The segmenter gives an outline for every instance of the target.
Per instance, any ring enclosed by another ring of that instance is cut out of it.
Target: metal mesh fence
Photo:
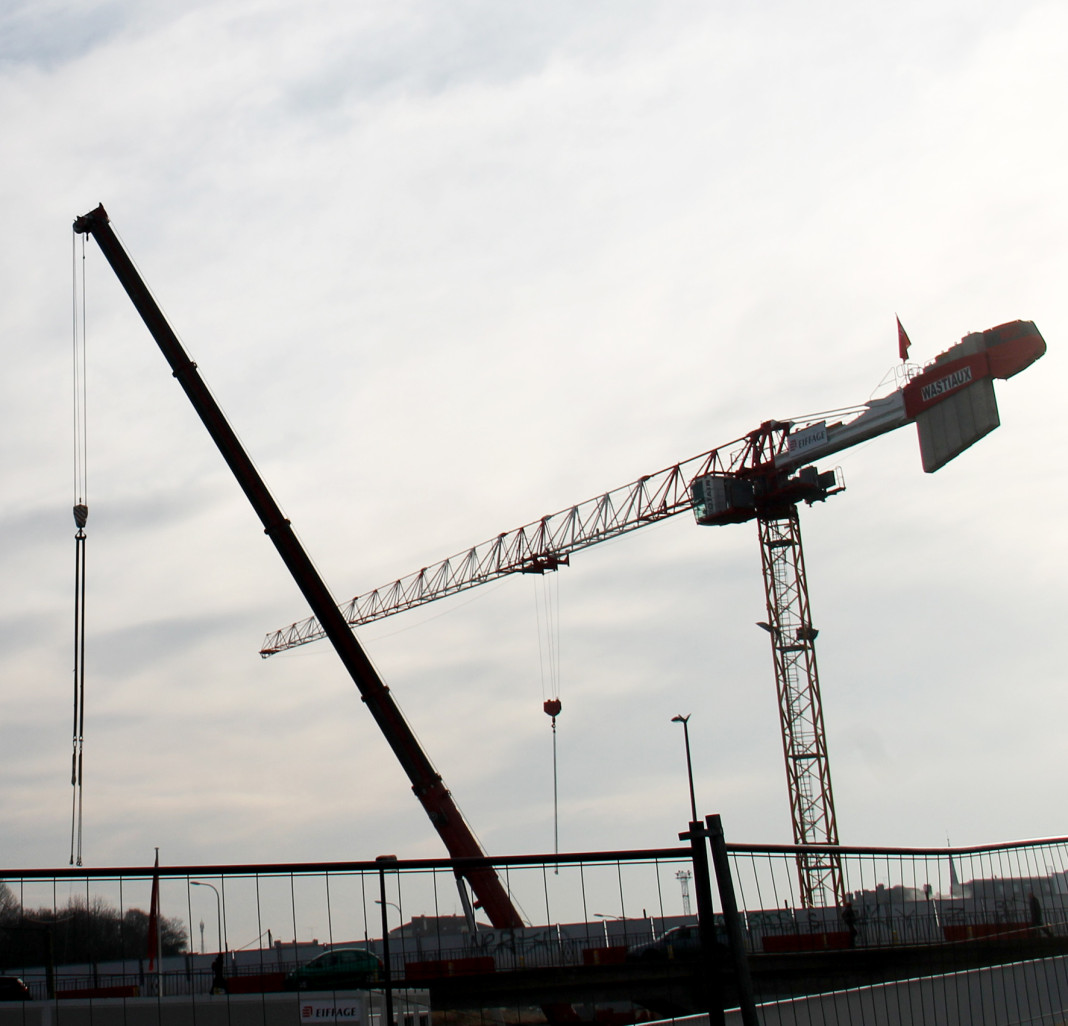
[[[190,1002],[204,1014],[223,1006],[251,1022],[293,1021],[299,1005],[352,993],[419,995],[413,1026],[429,1007],[443,1021],[540,1021],[562,1004],[594,1017],[633,1022],[705,1012],[715,1000],[729,1007],[743,1002],[718,896],[703,944],[697,916],[699,890],[716,895],[716,881],[700,879],[689,847],[485,860],[497,870],[526,926],[497,930],[486,923],[462,877],[469,863],[429,860],[301,865],[161,867],[158,916],[150,908],[153,868],[5,872],[0,890],[0,974],[23,979],[33,1000],[19,1005],[22,1024],[32,1008],[91,1009],[93,1023],[130,1022],[139,1001],[156,1008],[160,1023],[169,1003]],[[975,848],[915,849],[835,848],[846,900],[806,903],[803,868],[814,852],[791,846],[726,845],[741,937],[760,1023],[1065,1022],[1068,993],[1068,838]],[[353,977],[354,948],[373,959],[375,972]],[[1,1003],[0,1023],[6,1023],[16,1005]],[[371,998],[365,1015],[382,1018]]]

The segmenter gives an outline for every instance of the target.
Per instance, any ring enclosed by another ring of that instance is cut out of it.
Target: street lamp
[[[378,904],[382,906],[388,906],[396,909],[401,920],[403,919],[403,913],[399,904],[387,900],[375,899],[375,904]]]
[[[606,947],[610,942],[608,927],[608,921],[625,921],[625,916],[610,914],[594,913],[594,917],[602,919],[602,926]]]
[[[691,823],[697,822],[697,814],[692,766],[691,754],[688,733],[688,720],[692,714],[682,715],[680,714],[673,717],[671,722],[677,722],[683,724],[688,777],[690,801],[691,807]]]
[[[221,896],[217,888],[211,883],[202,881],[190,880],[189,883],[193,886],[202,886],[210,888],[215,894],[217,905],[217,916],[218,942],[220,951],[228,951],[228,940],[223,928]]]

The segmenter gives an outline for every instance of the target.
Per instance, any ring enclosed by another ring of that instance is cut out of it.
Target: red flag
[[[147,945],[148,965],[149,972],[154,971],[156,961],[160,954],[159,949],[159,858],[157,847],[156,852],[151,892]]]
[[[907,360],[907,356],[911,343],[907,334],[901,323],[899,318],[896,318],[897,322],[898,339],[899,343],[899,356],[902,361]]]

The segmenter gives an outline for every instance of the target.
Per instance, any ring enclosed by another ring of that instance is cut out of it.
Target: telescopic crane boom
[[[1032,321],[1013,321],[964,338],[925,367],[906,366],[904,384],[886,396],[845,410],[787,421],[767,421],[742,438],[494,538],[370,592],[356,596],[339,611],[344,621],[354,628],[513,573],[543,573],[568,564],[572,553],[690,509],[702,526],[758,521],[768,617],[761,625],[771,638],[795,844],[833,847],[838,841],[814,644],[818,631],[812,626],[797,504],[819,502],[844,489],[836,470],[821,472],[811,463],[913,422],[917,427],[924,471],[934,472],[999,424],[992,380],[1014,376],[1043,355],[1046,343]],[[846,898],[837,856],[813,852],[799,856],[798,870],[802,901],[807,908]],[[260,653],[265,657],[319,639],[325,630],[314,615],[267,636]]]
[[[410,781],[414,791],[453,859],[485,859],[484,853],[441,778],[422,749],[389,692],[341,614],[336,603],[225,418],[112,229],[103,205],[73,221],[74,232],[93,236],[105,256],[262,523],[265,530],[333,646]],[[478,866],[461,871],[493,926],[501,928],[520,927],[523,923],[494,869]]]

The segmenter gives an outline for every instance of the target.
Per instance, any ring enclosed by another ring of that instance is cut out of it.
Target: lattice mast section
[[[758,517],[762,564],[772,647],[795,845],[838,845],[838,839],[815,650],[816,629],[812,625],[797,506],[793,505]],[[807,908],[841,905],[845,898],[840,859],[833,853],[810,852],[798,855],[798,871],[802,905]]]

